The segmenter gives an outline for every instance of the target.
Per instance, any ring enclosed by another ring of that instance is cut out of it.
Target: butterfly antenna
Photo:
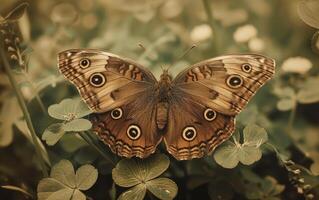
[[[192,46],[185,51],[184,52],[184,53],[175,60],[173,61],[171,65],[169,65],[169,68],[168,66],[167,70],[172,66],[178,61],[180,60],[187,55],[190,51],[196,47],[197,47],[196,44],[193,44]]]
[[[142,51],[146,51],[146,50],[145,46],[141,43],[139,43],[138,46],[144,50]]]

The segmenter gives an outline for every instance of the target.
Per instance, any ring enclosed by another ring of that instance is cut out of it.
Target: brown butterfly
[[[150,71],[132,60],[109,53],[97,50],[83,49],[73,49],[59,53],[58,57],[59,69],[66,78],[76,86],[83,99],[94,112],[90,119],[93,125],[93,131],[109,146],[112,151],[120,156],[145,158],[154,152],[158,144],[164,139],[168,152],[179,160],[186,160],[201,157],[211,152],[220,144],[231,136],[235,128],[235,117],[244,107],[260,87],[274,75],[275,61],[262,55],[249,54],[221,56],[203,61],[192,66],[179,73],[174,79],[164,70],[158,82]]]

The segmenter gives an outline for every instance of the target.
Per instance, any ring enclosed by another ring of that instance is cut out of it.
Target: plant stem
[[[93,148],[105,159],[109,162],[114,166],[116,165],[115,161],[108,155],[95,144],[88,135],[90,134],[86,132],[79,132],[79,135]]]
[[[37,136],[34,129],[31,118],[29,113],[21,91],[19,88],[11,70],[9,63],[6,56],[2,45],[1,46],[0,52],[1,54],[1,59],[3,62],[4,68],[8,76],[10,82],[13,88],[15,93],[18,100],[18,102],[23,113],[29,130],[31,134],[32,140],[34,144],[37,157],[41,167],[42,172],[44,177],[48,176],[47,166],[46,168],[45,162],[41,154],[40,146],[37,139]]]
[[[201,0],[203,1],[203,5],[207,16],[208,23],[211,28],[213,32],[213,39],[212,37],[213,48],[215,52],[215,55],[218,55],[218,46],[219,48],[217,37],[218,39],[217,32],[217,26],[213,18],[213,14],[212,10],[210,6],[210,1],[208,0]]]
[[[290,113],[288,122],[287,131],[288,135],[289,133],[290,135],[293,127],[293,124],[296,114],[297,105],[295,105],[292,109]]]
[[[36,87],[35,87],[33,82],[30,79],[27,73],[25,72],[23,72],[23,74],[25,78],[30,85],[31,89],[35,94],[35,96],[34,96],[40,107],[43,113],[46,114],[46,112],[47,114],[46,109],[37,90],[36,91]]]

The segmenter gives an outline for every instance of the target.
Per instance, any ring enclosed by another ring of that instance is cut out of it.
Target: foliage
[[[75,173],[71,162],[67,160],[62,160],[52,167],[51,173],[49,178],[45,178],[40,181],[37,189],[38,195],[38,200],[48,200],[46,199],[55,200],[65,199],[74,200],[85,200],[86,196],[80,191],[85,191],[92,187],[96,181],[98,176],[97,170],[91,165],[87,165],[81,166]]]
[[[270,1],[262,0],[253,3],[248,0],[225,1],[209,0],[194,1],[188,0],[117,0],[78,0],[62,1],[38,0],[20,4],[7,0],[2,0],[0,10],[0,42],[1,46],[0,77],[0,199],[7,199],[112,199],[268,199],[318,199],[319,189],[319,129],[318,125],[319,85],[319,4],[318,0],[286,0]],[[79,98],[75,88],[69,84],[58,71],[56,57],[59,51],[79,47],[100,49],[131,58],[148,67],[158,78],[162,71],[161,66],[170,66],[170,73],[174,76],[191,64],[222,54],[251,52],[266,55],[275,59],[277,64],[275,77],[260,90],[244,110],[237,117],[236,132],[210,155],[203,158],[189,161],[177,161],[168,154],[161,145],[153,155],[146,159],[128,158],[119,158],[90,131],[92,125],[87,116],[92,113],[84,102]],[[180,58],[181,53],[194,44],[198,46],[185,56]],[[73,166],[81,166],[75,171]]]
[[[114,182],[118,185],[122,187],[132,187],[126,191],[119,196],[119,199],[123,200],[127,200],[132,199],[140,200],[144,199],[147,190],[149,191],[158,198],[164,200],[168,199],[172,199],[176,196],[177,192],[177,187],[175,183],[171,180],[167,178],[156,178],[168,169],[170,161],[166,156],[161,154],[157,154],[144,160],[134,159],[124,159],[120,161],[112,171],[112,175]]]

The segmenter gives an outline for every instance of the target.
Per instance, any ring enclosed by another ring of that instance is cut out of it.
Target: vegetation
[[[105,0],[71,0],[65,1],[37,0],[21,3],[14,1],[2,0],[0,11],[0,97],[0,199],[74,200],[89,199],[224,199],[255,199],[272,200],[319,199],[319,6],[319,0],[258,0],[231,0],[227,1],[209,0],[194,1],[188,0]],[[58,71],[56,58],[58,53],[69,48],[96,48],[134,59],[146,66],[158,77],[162,71],[160,66],[172,65],[170,72],[174,75],[193,63],[222,54],[251,52],[258,53],[274,58],[277,64],[276,76],[261,89],[237,119],[236,131],[233,136],[205,158],[188,161],[178,161],[172,158],[161,145],[155,154],[146,159],[124,159],[116,156],[90,131],[92,123],[86,118],[91,112],[81,100],[74,86],[70,85]],[[182,58],[178,57],[193,44],[198,46]]]

